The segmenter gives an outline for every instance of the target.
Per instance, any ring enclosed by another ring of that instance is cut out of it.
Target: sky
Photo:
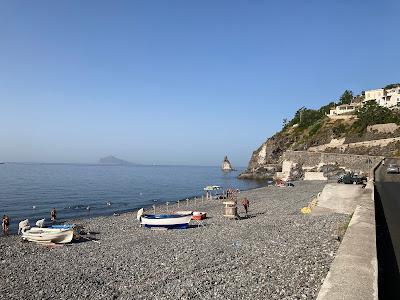
[[[363,90],[378,88],[400,80],[399,1],[284,1],[173,1],[0,1],[0,161],[93,163],[103,156],[112,155],[132,162],[150,164],[219,165],[227,154],[234,166],[246,166],[252,153],[269,137],[281,129],[283,118],[291,118],[299,107],[317,108],[339,98],[347,88],[357,94]]]

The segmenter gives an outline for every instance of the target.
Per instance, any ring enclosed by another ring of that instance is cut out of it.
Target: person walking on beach
[[[54,223],[56,221],[56,217],[57,213],[56,208],[53,208],[51,211],[51,221]]]
[[[249,205],[249,201],[246,196],[242,201],[242,204],[245,210],[245,214],[247,218]]]
[[[9,225],[9,217],[7,215],[3,215],[2,222],[2,227],[3,235],[6,236],[8,235]]]

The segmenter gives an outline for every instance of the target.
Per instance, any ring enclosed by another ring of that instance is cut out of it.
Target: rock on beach
[[[311,198],[323,189],[324,182],[298,182],[294,188],[265,187],[240,193],[239,198],[246,196],[250,201],[249,217],[241,220],[229,220],[222,217],[222,206],[221,201],[191,202],[188,209],[207,211],[208,218],[200,225],[194,222],[191,228],[184,230],[154,231],[139,227],[135,212],[109,217],[99,217],[86,220],[78,220],[99,242],[84,240],[60,247],[51,248],[21,241],[19,236],[0,237],[0,274],[2,279],[0,299],[220,299],[315,299],[339,246],[337,235],[338,229],[348,220],[348,216],[339,214],[321,216],[303,215],[299,209],[307,205]],[[157,212],[165,211],[165,207],[157,206]],[[169,205],[169,209],[178,210],[177,206]],[[239,213],[244,214],[243,208],[239,206]]]

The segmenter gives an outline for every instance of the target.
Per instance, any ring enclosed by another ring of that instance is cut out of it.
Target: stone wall
[[[328,148],[336,148],[342,152],[343,152],[347,149],[351,148],[366,147],[374,147],[378,146],[380,147],[384,147],[391,143],[398,141],[400,141],[400,137],[392,137],[390,138],[386,138],[373,140],[356,142],[352,143],[345,143],[344,144],[345,140],[344,138],[340,139],[331,139],[330,143],[312,147],[309,148],[308,151],[316,152],[320,152],[325,151],[330,149]],[[331,150],[327,152],[336,152]],[[385,125],[387,124],[382,124]]]
[[[371,167],[376,164],[384,158],[381,156],[355,155],[349,154],[327,153],[318,152],[298,151],[285,151],[282,157],[282,160],[286,160],[303,165],[303,169],[311,169],[323,165],[331,164],[335,164],[344,169],[353,171],[359,173],[368,173]]]
[[[392,133],[400,127],[397,124],[393,123],[388,123],[386,124],[381,124],[371,125],[367,127],[367,131],[369,132],[373,132],[375,131],[379,133]]]
[[[328,115],[330,114],[327,115],[330,119],[335,120],[347,120],[356,119],[358,118],[354,115]]]
[[[331,141],[329,143],[317,146],[310,147],[308,150],[308,151],[317,152],[321,152],[326,150],[327,148],[338,147],[343,145],[345,141],[345,138],[342,138],[338,139],[331,139]]]
[[[305,172],[304,175],[304,180],[328,180],[328,178],[324,176],[323,172]]]

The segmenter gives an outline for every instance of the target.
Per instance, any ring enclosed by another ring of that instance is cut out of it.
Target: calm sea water
[[[51,207],[56,207],[58,212],[58,219],[78,218],[91,216],[108,215],[151,205],[156,201],[158,203],[183,199],[188,197],[201,196],[204,187],[208,185],[219,185],[225,188],[231,187],[243,190],[263,186],[260,182],[244,180],[240,180],[236,178],[240,170],[224,174],[219,167],[160,166],[115,166],[64,164],[17,164],[9,163],[0,165],[0,215],[7,214],[11,217],[11,225],[15,231],[15,224],[28,217],[32,226],[36,220],[43,218],[49,219]]]

